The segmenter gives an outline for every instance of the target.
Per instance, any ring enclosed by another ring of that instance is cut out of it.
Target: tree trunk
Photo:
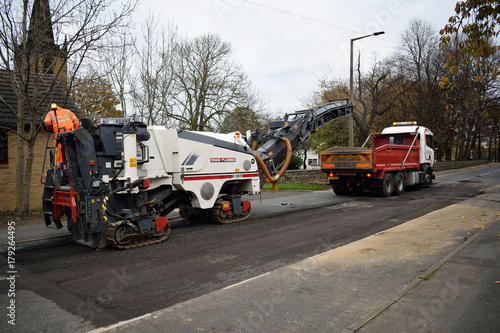
[[[478,141],[477,157],[478,160],[482,160],[481,151],[481,133],[479,129],[478,134],[478,138],[477,143]]]
[[[500,160],[500,133],[499,133],[496,140],[496,160],[494,161],[499,162]]]
[[[304,149],[304,154],[303,165],[303,169],[306,170],[307,168],[307,163],[306,165],[307,157],[307,149]]]
[[[25,163],[24,186],[24,199],[21,207],[20,214],[28,214],[30,207],[30,200],[31,186],[33,166],[34,156],[35,144],[34,140],[30,139],[28,143],[27,148]]]
[[[470,131],[468,131],[463,145],[462,156],[462,160],[466,161],[471,160],[470,152],[473,151],[473,145],[475,141],[475,132],[470,133]]]
[[[448,142],[446,142],[445,145],[445,161],[451,161],[452,159],[452,147],[450,143]]]
[[[28,214],[30,209],[30,198],[32,178],[33,165],[35,152],[35,143],[38,130],[38,125],[36,122],[36,112],[31,112],[30,127],[29,136],[27,140],[27,147],[25,163],[24,186],[24,201],[20,213],[24,214]]]
[[[491,135],[489,137],[488,149],[487,158],[488,161],[492,161],[492,155],[491,157],[492,149],[493,139]]]
[[[22,209],[24,200],[24,186],[25,164],[25,147],[23,138],[24,134],[24,121],[23,117],[18,117],[17,122],[17,133],[16,140],[17,150],[16,183],[16,195],[17,193],[16,202],[16,206],[15,211],[19,213]]]

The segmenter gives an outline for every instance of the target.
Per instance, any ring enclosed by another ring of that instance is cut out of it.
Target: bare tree
[[[399,66],[401,73],[409,80],[413,83],[411,93],[413,98],[407,100],[412,102],[408,106],[416,120],[430,127],[436,128],[439,122],[436,116],[439,109],[443,111],[444,105],[442,98],[443,91],[439,89],[438,84],[444,72],[441,53],[438,46],[438,35],[436,29],[430,24],[421,20],[412,20],[407,30],[404,31],[401,37],[402,46],[398,54]]]
[[[355,96],[356,108],[354,115],[357,124],[356,129],[357,140],[361,144],[367,138],[369,134],[380,130],[388,124],[387,119],[394,115],[395,108],[399,99],[406,94],[411,86],[402,74],[400,74],[390,58],[380,62],[375,59],[367,73],[361,73],[361,69],[359,66],[360,60],[358,60],[358,67],[357,71],[358,75],[357,84],[357,88]],[[392,122],[389,118],[391,124]]]
[[[230,113],[237,107],[251,107],[255,101],[255,97],[251,90],[248,78],[239,65],[232,60],[232,48],[230,44],[223,41],[218,35],[208,34],[190,40],[188,39],[181,40],[176,47],[175,57],[173,62],[176,88],[176,94],[174,98],[176,103],[169,114],[171,118],[176,120],[181,128],[200,131],[209,130],[213,131],[219,126],[225,115]]]
[[[110,83],[113,93],[120,102],[120,109],[124,118],[127,114],[127,101],[130,94],[131,87],[130,89],[131,68],[133,60],[135,40],[135,36],[131,35],[129,29],[122,29],[117,38],[117,43],[107,48],[102,52],[100,54],[100,61],[97,62],[98,70],[94,70],[91,72],[100,72],[104,77],[104,79]]]
[[[175,77],[172,63],[174,57],[177,35],[177,28],[172,25],[167,29],[163,28],[158,32],[158,23],[152,14],[143,26],[141,38],[136,43],[134,56],[138,65],[131,83],[131,93],[135,110],[142,116],[149,125],[168,125],[171,121],[169,114],[173,107],[174,95],[174,81]]]
[[[16,2],[4,0],[0,3],[0,51],[1,67],[7,74],[17,101],[17,108],[12,107],[0,95],[0,102],[6,105],[15,117],[17,125],[17,173],[16,178],[17,198],[16,209],[21,213],[27,213],[29,209],[29,197],[34,154],[35,139],[40,129],[40,114],[44,113],[54,90],[61,82],[67,92],[70,91],[74,80],[85,61],[96,56],[108,36],[117,29],[126,26],[126,21],[136,6],[136,0],[127,0],[123,3],[113,0],[62,0],[51,2],[52,8],[48,10],[48,1],[35,0],[32,5],[28,0]],[[55,45],[55,39],[64,39],[62,47]],[[54,37],[53,26],[59,27],[59,31]],[[25,135],[24,126],[29,125],[29,132]],[[35,12],[31,9],[40,6]],[[53,54],[59,48],[60,53]],[[33,12],[38,16],[32,17]]]
[[[432,25],[422,20],[412,20],[401,36],[401,46],[395,57],[398,72],[406,79],[410,89],[399,101],[400,114],[406,119],[415,120],[420,124],[432,128],[436,138],[441,144],[442,149],[438,150],[438,155],[448,155],[451,159],[451,148],[453,144],[454,130],[454,124],[457,120],[455,110],[447,105],[449,100],[448,91],[440,88],[439,83],[445,72],[444,66],[446,59],[444,52],[439,49],[438,33]]]

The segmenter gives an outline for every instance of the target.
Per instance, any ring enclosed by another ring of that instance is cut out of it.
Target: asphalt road
[[[97,252],[87,247],[69,242],[67,238],[37,242],[17,250],[16,259],[20,277],[17,282],[18,290],[30,290],[55,303],[59,307],[97,326],[105,326],[142,315],[231,285],[387,229],[428,213],[483,193],[484,189],[500,184],[500,164],[482,167],[438,173],[435,183],[428,189],[408,190],[400,197],[380,198],[368,195],[348,196],[336,196],[332,191],[308,193],[266,193],[251,198],[253,210],[250,220],[228,225],[218,225],[200,222],[174,228],[168,241],[162,244],[126,251],[107,249]],[[8,282],[0,280],[0,294],[7,294]]]

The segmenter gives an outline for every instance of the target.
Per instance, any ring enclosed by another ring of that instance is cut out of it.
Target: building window
[[[43,61],[43,69],[45,74],[54,74],[53,72],[53,68],[52,59],[48,58],[45,58]]]
[[[0,129],[0,164],[8,164],[8,134],[6,130],[4,130]]]
[[[317,166],[318,164],[317,159],[308,159],[308,165],[311,166]]]

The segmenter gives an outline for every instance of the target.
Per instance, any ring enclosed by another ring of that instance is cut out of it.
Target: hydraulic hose
[[[285,143],[287,151],[284,163],[283,165],[275,177],[271,176],[269,171],[265,164],[259,155],[255,154],[256,159],[258,164],[264,175],[267,181],[272,184],[272,193],[277,192],[278,188],[277,183],[278,179],[284,174],[288,167],[292,156],[292,148],[290,142],[287,138],[282,138],[282,141]]]

